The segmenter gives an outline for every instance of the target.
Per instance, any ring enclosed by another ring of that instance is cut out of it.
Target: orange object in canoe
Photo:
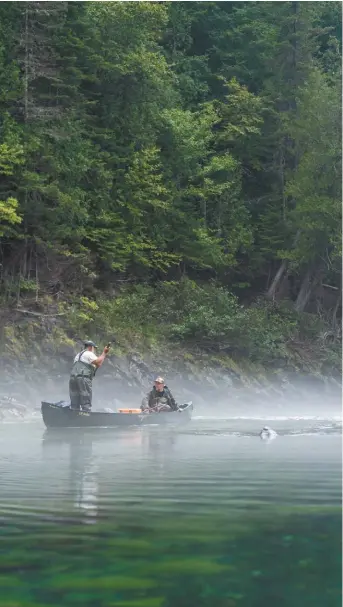
[[[118,409],[118,411],[119,413],[132,414],[142,413],[141,409],[135,408],[129,409],[131,408],[122,408]]]

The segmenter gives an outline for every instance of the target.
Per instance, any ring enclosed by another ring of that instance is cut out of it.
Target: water
[[[341,603],[341,428],[339,420],[319,418],[302,419],[234,419],[196,418],[189,426],[176,430],[153,427],[84,432],[69,430],[47,433],[41,423],[3,424],[0,428],[0,467],[1,483],[0,506],[0,607],[231,607],[339,607]],[[259,440],[258,432],[266,423],[278,431],[279,437],[268,443]]]

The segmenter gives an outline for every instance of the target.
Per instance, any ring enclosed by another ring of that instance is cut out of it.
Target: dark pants
[[[92,379],[87,377],[77,376],[71,376],[69,383],[69,390],[71,405],[71,409],[84,410],[90,410],[92,405]]]

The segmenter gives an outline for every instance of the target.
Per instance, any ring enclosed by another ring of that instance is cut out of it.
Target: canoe
[[[47,428],[56,428],[67,427],[79,428],[131,426],[154,425],[178,425],[190,421],[193,409],[193,405],[191,401],[179,406],[179,410],[174,412],[144,413],[135,409],[122,409],[116,412],[111,412],[95,411],[87,412],[72,410],[69,405],[63,401],[53,403],[41,401],[41,411],[44,422]]]

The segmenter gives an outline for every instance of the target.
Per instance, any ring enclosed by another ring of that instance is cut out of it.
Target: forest
[[[9,357],[25,352],[20,339],[35,340],[48,334],[62,340],[62,323],[65,340],[114,334],[121,348],[174,343],[213,352],[228,352],[235,360],[246,356],[267,366],[311,357],[331,369],[340,367],[341,269],[341,3],[320,1],[164,2],[1,2],[0,7],[0,254],[1,338]]]

